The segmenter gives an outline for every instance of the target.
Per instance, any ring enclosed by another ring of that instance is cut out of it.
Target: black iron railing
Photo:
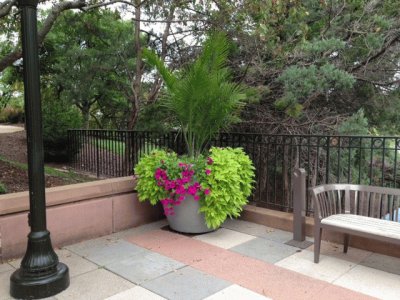
[[[307,172],[307,186],[312,186],[324,183],[349,183],[396,187],[400,184],[398,153],[400,146],[400,137],[340,136],[245,134],[232,133],[222,133],[212,141],[211,145],[226,147],[242,147],[252,159],[256,168],[256,181],[255,188],[251,201],[258,205],[288,211],[292,210],[292,175],[295,167],[304,168]],[[180,154],[185,153],[185,147],[182,136],[176,132],[162,134],[150,132],[94,130],[69,130],[69,147],[72,166],[76,169],[93,173],[99,176],[112,177],[132,175],[134,166],[141,156],[155,148],[168,148]],[[307,211],[312,212],[312,207],[308,196],[307,203]]]

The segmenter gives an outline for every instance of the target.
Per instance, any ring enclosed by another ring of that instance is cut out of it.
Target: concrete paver
[[[128,241],[147,249],[151,249],[161,254],[174,259],[188,265],[204,260],[211,256],[217,255],[222,249],[218,247],[175,233],[168,232],[163,230],[159,230],[155,231],[149,232],[140,236],[136,236],[131,238],[127,238]]]
[[[221,228],[213,232],[199,235],[192,237],[195,239],[226,249],[231,248],[256,238],[256,237],[251,235],[242,233],[224,228]]]
[[[400,277],[397,275],[359,265],[358,265],[342,276],[334,282],[334,284],[357,291],[362,293],[367,294],[380,299],[391,300],[398,300],[400,296]]]
[[[158,277],[176,270],[185,266],[183,263],[174,260],[159,254],[150,251],[146,251],[134,256],[132,256],[109,265],[106,265],[106,269],[107,269],[120,276],[136,284],[140,284],[146,281],[154,279]]]
[[[98,267],[97,265],[66,249],[56,249],[55,251],[58,256],[60,262],[64,263],[68,266],[69,270],[70,277],[72,277],[97,269]],[[15,268],[19,268],[22,258],[8,262]]]
[[[108,300],[126,300],[130,299],[151,300],[166,300],[166,299],[142,287],[138,286],[135,287],[117,294],[108,298],[105,299]]]
[[[190,267],[186,267],[150,281],[145,282],[142,286],[168,299],[181,300],[192,300],[203,299],[231,285],[232,284],[213,276]]]
[[[320,253],[321,255],[325,255],[330,257],[334,257],[339,259],[355,263],[359,263],[366,258],[372,254],[373,253],[365,250],[364,250],[351,247],[348,248],[348,252],[346,253],[343,252],[343,245],[341,245],[334,243],[323,241],[321,243],[321,249]],[[312,246],[306,249],[307,250],[311,252],[315,251],[314,250],[314,246],[312,244]]]
[[[109,238],[114,239],[123,239],[127,237],[132,237],[140,235],[146,233],[146,232],[159,229],[168,225],[168,223],[166,219],[165,219],[158,221],[147,224],[142,225],[138,227],[132,228],[118,232],[108,236]]]
[[[318,294],[314,295],[308,299],[317,300],[365,300],[378,299],[362,293],[357,293],[355,292],[349,293],[349,289],[329,284],[325,288],[318,292]]]
[[[59,300],[63,299],[70,300],[72,299],[77,300],[101,300],[129,289],[135,286],[134,284],[104,269],[98,269],[72,278],[71,279],[71,283],[69,288],[54,297]]]
[[[271,299],[256,293],[252,291],[235,284],[234,284],[204,299],[205,300],[266,300]]]
[[[104,266],[137,254],[141,252],[145,251],[145,249],[131,244],[122,240],[114,240],[99,239],[82,242],[65,248],[101,266]]]
[[[274,241],[283,243],[288,241],[292,239],[293,235],[292,233],[277,229],[245,221],[229,219],[228,218],[223,225],[224,228],[230,229],[236,231],[263,238]]]
[[[14,270],[9,270],[0,273],[0,300],[6,300],[11,299],[11,297],[9,293],[10,285],[10,277]]]
[[[329,282],[332,282],[347,272],[357,264],[329,256],[321,255],[319,264],[315,264],[313,260],[313,253],[309,251],[302,251],[275,263],[275,265],[300,273],[316,279],[318,279]]]
[[[360,262],[361,265],[372,268],[391,273],[395,274],[400,275],[400,258],[397,258],[380,254],[376,253],[374,253],[364,259]]]
[[[231,248],[232,251],[251,257],[259,259],[270,263],[274,263],[283,259],[301,250],[297,248],[287,245],[270,240],[259,238],[257,238],[241,244],[235,247]]]
[[[9,271],[14,270],[14,267],[7,263],[3,263],[5,264],[0,264],[0,273],[6,272]]]

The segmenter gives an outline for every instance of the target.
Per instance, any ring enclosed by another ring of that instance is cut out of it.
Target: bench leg
[[[344,247],[343,252],[346,253],[347,253],[349,244],[350,236],[349,234],[344,234]]]
[[[322,232],[322,228],[317,228],[315,229],[314,238],[314,263],[318,263],[319,261],[320,252],[321,240]]]

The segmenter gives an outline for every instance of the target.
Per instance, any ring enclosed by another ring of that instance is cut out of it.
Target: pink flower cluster
[[[174,215],[174,205],[180,205],[185,198],[185,194],[192,195],[195,201],[200,200],[200,193],[203,191],[204,195],[208,195],[212,192],[208,189],[204,189],[199,182],[193,182],[193,177],[196,172],[192,169],[192,165],[190,164],[179,162],[177,166],[181,169],[180,173],[182,177],[175,179],[171,179],[168,177],[167,170],[161,168],[157,168],[154,175],[157,182],[157,185],[163,187],[170,197],[165,198],[160,201],[162,204],[164,209],[165,215]],[[211,165],[213,162],[211,158],[208,157],[207,164]],[[207,169],[205,170],[206,176],[210,174],[212,170]],[[162,165],[165,162],[161,161]]]

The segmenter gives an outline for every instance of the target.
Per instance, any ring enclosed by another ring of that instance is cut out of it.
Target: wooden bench
[[[393,243],[400,246],[400,227],[399,218],[400,196],[400,189],[371,186],[346,184],[327,184],[311,188],[312,195],[314,202],[314,216],[315,220],[314,229],[314,262],[319,263],[322,229],[326,229],[344,233],[344,253],[347,253],[350,235],[355,235]]]

